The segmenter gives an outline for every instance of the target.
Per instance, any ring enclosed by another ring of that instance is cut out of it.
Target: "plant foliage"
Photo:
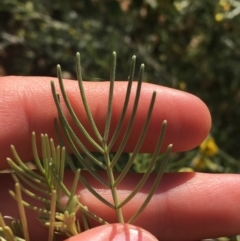
[[[15,181],[15,191],[10,191],[11,196],[16,199],[19,209],[21,220],[13,223],[18,227],[12,230],[6,227],[2,216],[0,220],[0,235],[8,240],[14,240],[14,238],[10,239],[7,237],[22,237],[28,241],[29,239],[26,217],[24,207],[30,208],[39,212],[39,221],[45,226],[49,228],[49,241],[53,240],[54,234],[63,234],[67,236],[72,236],[77,234],[84,230],[91,228],[90,224],[92,219],[96,221],[100,224],[106,224],[109,220],[104,220],[81,203],[80,198],[75,194],[78,182],[79,181],[87,188],[89,192],[104,204],[115,211],[117,221],[121,223],[134,223],[141,213],[147,206],[159,184],[168,160],[172,145],[168,146],[164,157],[157,168],[157,174],[154,180],[146,198],[136,212],[127,220],[123,213],[123,208],[142,188],[156,165],[161,150],[167,123],[165,120],[162,124],[162,128],[153,154],[141,179],[132,192],[123,200],[119,200],[118,186],[125,177],[131,168],[144,140],[150,122],[155,100],[157,93],[153,92],[145,122],[136,146],[127,163],[118,176],[114,176],[114,168],[117,164],[126,144],[132,128],[135,118],[141,93],[141,88],[144,71],[143,63],[140,68],[134,103],[131,116],[117,152],[113,154],[111,150],[120,133],[122,128],[129,102],[130,95],[132,94],[132,85],[135,74],[136,57],[133,56],[130,70],[129,79],[124,102],[119,120],[113,135],[109,138],[109,133],[111,125],[113,97],[116,68],[116,53],[113,51],[112,63],[109,86],[109,96],[104,133],[100,134],[91,112],[85,93],[82,78],[80,59],[80,54],[77,52],[77,74],[79,90],[86,114],[94,135],[90,135],[77,117],[74,109],[69,100],[65,90],[60,65],[57,66],[58,77],[61,95],[57,94],[54,82],[51,82],[51,87],[54,100],[58,113],[59,121],[67,143],[71,148],[81,166],[85,169],[104,187],[110,190],[112,197],[112,201],[107,200],[97,192],[85,178],[80,173],[80,169],[76,166],[71,157],[66,152],[58,123],[55,119],[55,126],[60,140],[61,146],[56,147],[53,141],[45,134],[41,136],[42,156],[42,161],[38,155],[35,133],[32,134],[32,144],[35,162],[38,172],[33,171],[22,161],[14,147],[11,147],[14,156],[14,160],[8,158],[9,165],[13,171],[12,175]],[[61,98],[65,104],[74,123],[78,129],[88,141],[102,156],[100,160],[95,157],[78,137],[63,112],[60,102]],[[68,163],[75,175],[71,190],[66,187],[64,183],[64,173],[65,161]],[[21,192],[43,203],[43,207],[35,206],[23,200]],[[92,163],[107,174],[107,179],[102,178],[95,169]],[[64,194],[68,199],[67,204],[62,204],[61,199]],[[88,157],[88,162],[84,159],[82,153]],[[77,213],[80,213],[80,218],[77,217]]]

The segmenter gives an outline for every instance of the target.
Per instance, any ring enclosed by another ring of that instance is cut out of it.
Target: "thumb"
[[[99,226],[88,230],[84,232],[73,237],[71,237],[65,240],[66,241],[76,241],[85,240],[104,241],[108,240],[111,241],[125,241],[123,240],[132,241],[157,241],[157,240],[152,234],[145,230],[139,227],[133,225],[116,223],[117,224],[111,224]]]

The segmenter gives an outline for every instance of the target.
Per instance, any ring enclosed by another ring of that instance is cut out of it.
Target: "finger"
[[[0,142],[1,149],[0,154],[0,169],[6,167],[6,162],[2,160],[11,155],[9,147],[12,143],[16,148],[21,158],[26,161],[32,160],[31,141],[31,134],[34,130],[37,134],[46,133],[56,141],[56,137],[53,125],[53,119],[58,116],[51,92],[50,85],[50,81],[54,78],[46,77],[2,77],[0,80]],[[157,96],[153,112],[149,129],[140,152],[153,152],[160,133],[161,125],[165,119],[168,123],[163,150],[165,150],[167,145],[172,143],[174,147],[173,151],[184,151],[195,147],[205,138],[209,131],[211,123],[211,118],[208,110],[204,103],[196,97],[190,94],[176,90],[145,83],[142,87],[142,91],[138,109],[133,127],[125,149],[126,152],[132,152],[138,139],[144,124],[153,90],[157,90]],[[109,82],[103,82],[99,83],[91,82],[86,82],[84,86],[91,111],[94,119],[101,133],[103,133],[106,118]],[[76,82],[66,80],[65,85],[66,91],[73,106],[82,124],[93,137],[95,137],[92,131],[79,95],[79,90]],[[125,82],[116,82],[114,94],[112,120],[110,133],[110,137],[115,129],[121,113],[123,105],[127,83]],[[129,106],[123,126],[123,129],[112,150],[116,151],[123,136],[130,117],[135,94],[136,84],[134,84]],[[91,152],[95,149],[87,142],[82,134],[77,132],[78,136]],[[64,111],[71,124],[73,124],[66,109],[63,104]]]
[[[239,214],[240,208],[239,204],[240,196],[240,191],[238,187],[240,183],[240,176],[232,174],[206,174],[184,173],[178,173],[174,174],[165,174],[153,198],[140,216],[134,224],[150,232],[160,240],[200,240],[206,238],[210,238],[235,235],[239,233],[240,219]],[[104,205],[90,194],[87,190],[80,185],[77,194],[81,195],[79,200],[93,212],[110,223],[116,223],[117,221],[115,212]],[[0,210],[5,215],[9,215],[16,217],[17,208],[13,200],[9,199],[6,189],[10,189],[10,179],[5,175],[0,175],[0,183],[4,183],[4,189],[0,190],[1,201],[0,204]],[[123,209],[123,213],[126,223],[136,211],[145,199],[154,179],[154,174],[144,187]],[[122,201],[140,181],[141,175],[130,173],[118,187],[119,196]],[[39,240],[46,240],[46,233],[39,229],[34,212],[30,212],[29,229],[32,235],[39,238]],[[106,199],[112,201],[111,193],[91,178],[88,173],[83,173],[84,176],[97,191],[101,195]],[[70,187],[72,184],[72,176],[67,174],[66,182]],[[91,221],[91,225],[98,225]],[[65,197],[61,201],[66,202]]]
[[[131,225],[127,224],[123,224],[115,223],[117,224],[112,224],[100,226],[99,227],[93,228],[80,234],[65,240],[66,241],[78,241],[82,240],[91,241],[91,240],[98,241],[114,240],[129,241],[157,241],[157,239],[151,234],[145,230],[141,228]]]
[[[240,183],[240,175],[218,174],[214,175],[210,174],[182,173],[176,174],[165,174],[155,195],[143,213],[134,224],[150,232],[160,240],[200,240],[206,238],[218,237],[235,235],[239,233],[240,218],[238,214],[240,210],[239,202],[240,198],[240,191],[236,189]],[[112,224],[116,221],[114,211],[108,209],[99,201],[90,194],[88,195],[85,189],[79,192],[82,202],[88,205],[89,209]],[[124,211],[125,223],[131,217],[140,206],[145,199],[153,182],[154,174],[142,190],[138,193],[136,198],[132,200],[124,207]],[[140,175],[136,174],[129,174],[122,184],[119,185],[120,200],[123,200],[129,193],[140,182]],[[110,191],[108,196],[105,189],[87,175],[88,179],[93,187],[108,200],[112,200]]]

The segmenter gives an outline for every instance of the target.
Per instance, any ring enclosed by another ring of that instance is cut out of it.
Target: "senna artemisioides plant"
[[[88,100],[85,94],[81,71],[80,54],[76,54],[77,68],[77,77],[80,95],[88,120],[92,130],[91,134],[81,122],[81,118],[78,118],[65,90],[64,83],[61,72],[61,67],[57,65],[57,74],[61,93],[56,93],[55,83],[51,81],[51,88],[53,97],[58,113],[58,118],[54,122],[60,145],[56,146],[53,140],[49,138],[47,134],[41,134],[41,155],[38,154],[35,133],[32,134],[32,147],[37,171],[30,168],[22,161],[13,145],[11,147],[14,156],[14,160],[7,158],[15,184],[15,191],[10,191],[10,195],[16,199],[19,210],[20,220],[15,220],[13,216],[11,228],[5,224],[5,218],[0,215],[0,236],[2,240],[30,240],[28,232],[28,221],[25,214],[25,207],[30,208],[39,213],[39,219],[40,223],[48,228],[48,240],[53,241],[56,234],[62,234],[68,236],[73,236],[87,229],[91,228],[91,219],[103,225],[108,223],[108,221],[99,216],[80,202],[81,198],[75,194],[78,182],[82,183],[92,195],[115,212],[117,221],[121,223],[129,223],[134,224],[135,220],[139,217],[148,204],[158,186],[168,160],[172,145],[169,145],[163,158],[158,166],[157,174],[154,180],[146,198],[136,212],[128,219],[123,215],[123,208],[141,189],[146,182],[155,165],[161,150],[167,123],[166,121],[163,122],[158,141],[151,159],[146,170],[141,179],[132,192],[123,200],[119,200],[118,186],[125,177],[134,163],[148,130],[157,93],[153,92],[143,128],[135,147],[127,162],[118,175],[114,175],[114,170],[118,169],[118,162],[124,150],[133,126],[138,107],[144,71],[144,64],[140,66],[139,74],[133,107],[127,127],[123,128],[123,125],[129,104],[130,97],[132,93],[132,86],[135,75],[135,68],[136,58],[134,55],[132,58],[125,98],[120,117],[113,133],[110,136],[116,66],[116,53],[113,51],[109,87],[109,91],[107,109],[104,132],[100,132],[96,124],[88,104]],[[81,174],[81,169],[84,169],[104,187],[110,190],[112,195],[112,201],[107,200],[97,192],[85,178]],[[94,149],[100,154],[96,156],[89,150],[70,124],[70,121],[66,117],[62,108],[62,103],[66,106],[72,120],[77,129]],[[67,163],[75,175],[71,188],[65,186],[63,179],[66,165]],[[42,206],[37,206],[23,200],[22,193],[43,204]],[[116,141],[119,137],[120,133],[122,138],[117,150],[113,154],[112,149]],[[78,163],[66,152],[65,145],[70,147]],[[107,175],[107,179],[103,178],[96,169],[104,171]],[[61,198],[64,194],[67,198],[67,202],[63,204]]]

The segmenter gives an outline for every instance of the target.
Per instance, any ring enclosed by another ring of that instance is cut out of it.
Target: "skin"
[[[117,224],[113,212],[103,205],[90,194],[79,184],[77,192],[84,204],[88,205],[90,209],[113,224],[97,227],[66,240],[72,241],[81,240],[157,240],[199,240],[205,238],[234,235],[239,233],[240,219],[239,211],[240,189],[240,175],[228,174],[173,173],[164,175],[162,180],[147,208],[137,220],[135,226],[126,224]],[[55,79],[48,77],[1,77],[0,82],[0,170],[7,167],[6,157],[12,157],[9,145],[14,144],[22,160],[28,161],[33,158],[31,150],[31,132],[34,131],[38,134],[47,133],[57,142],[53,125],[53,119],[57,114],[51,94],[49,81]],[[132,151],[143,125],[153,90],[158,92],[150,125],[146,139],[141,150],[143,152],[153,152],[162,121],[167,118],[168,123],[163,152],[168,144],[173,143],[175,151],[185,151],[193,148],[203,141],[209,131],[211,124],[211,118],[208,110],[204,103],[195,96],[180,91],[149,84],[143,84],[139,107],[133,129],[125,149],[126,152]],[[103,132],[108,92],[108,82],[101,83],[84,83],[85,90],[93,116],[101,133]],[[0,213],[16,217],[18,212],[14,201],[8,194],[8,190],[13,188],[13,182],[9,174],[0,174]],[[86,129],[90,128],[80,100],[76,82],[65,80],[65,86],[71,102]],[[118,82],[115,86],[111,135],[121,112],[126,86],[126,82]],[[124,209],[124,214],[128,219],[145,198],[154,178],[153,173],[144,187]],[[46,240],[47,232],[37,224],[35,212],[27,210],[30,234],[33,241]],[[126,178],[118,187],[121,199],[128,194],[140,180],[141,174],[129,173]],[[101,186],[87,173],[82,172],[84,176],[98,192],[108,200],[111,196],[110,192]],[[70,172],[65,175],[66,186],[72,184],[72,176]],[[132,108],[129,108],[124,126],[125,128]],[[112,149],[116,150],[119,144],[119,139]],[[134,93],[130,101],[130,107],[134,99]],[[87,146],[90,150],[94,151],[93,147]],[[105,178],[104,173],[99,173]]]

